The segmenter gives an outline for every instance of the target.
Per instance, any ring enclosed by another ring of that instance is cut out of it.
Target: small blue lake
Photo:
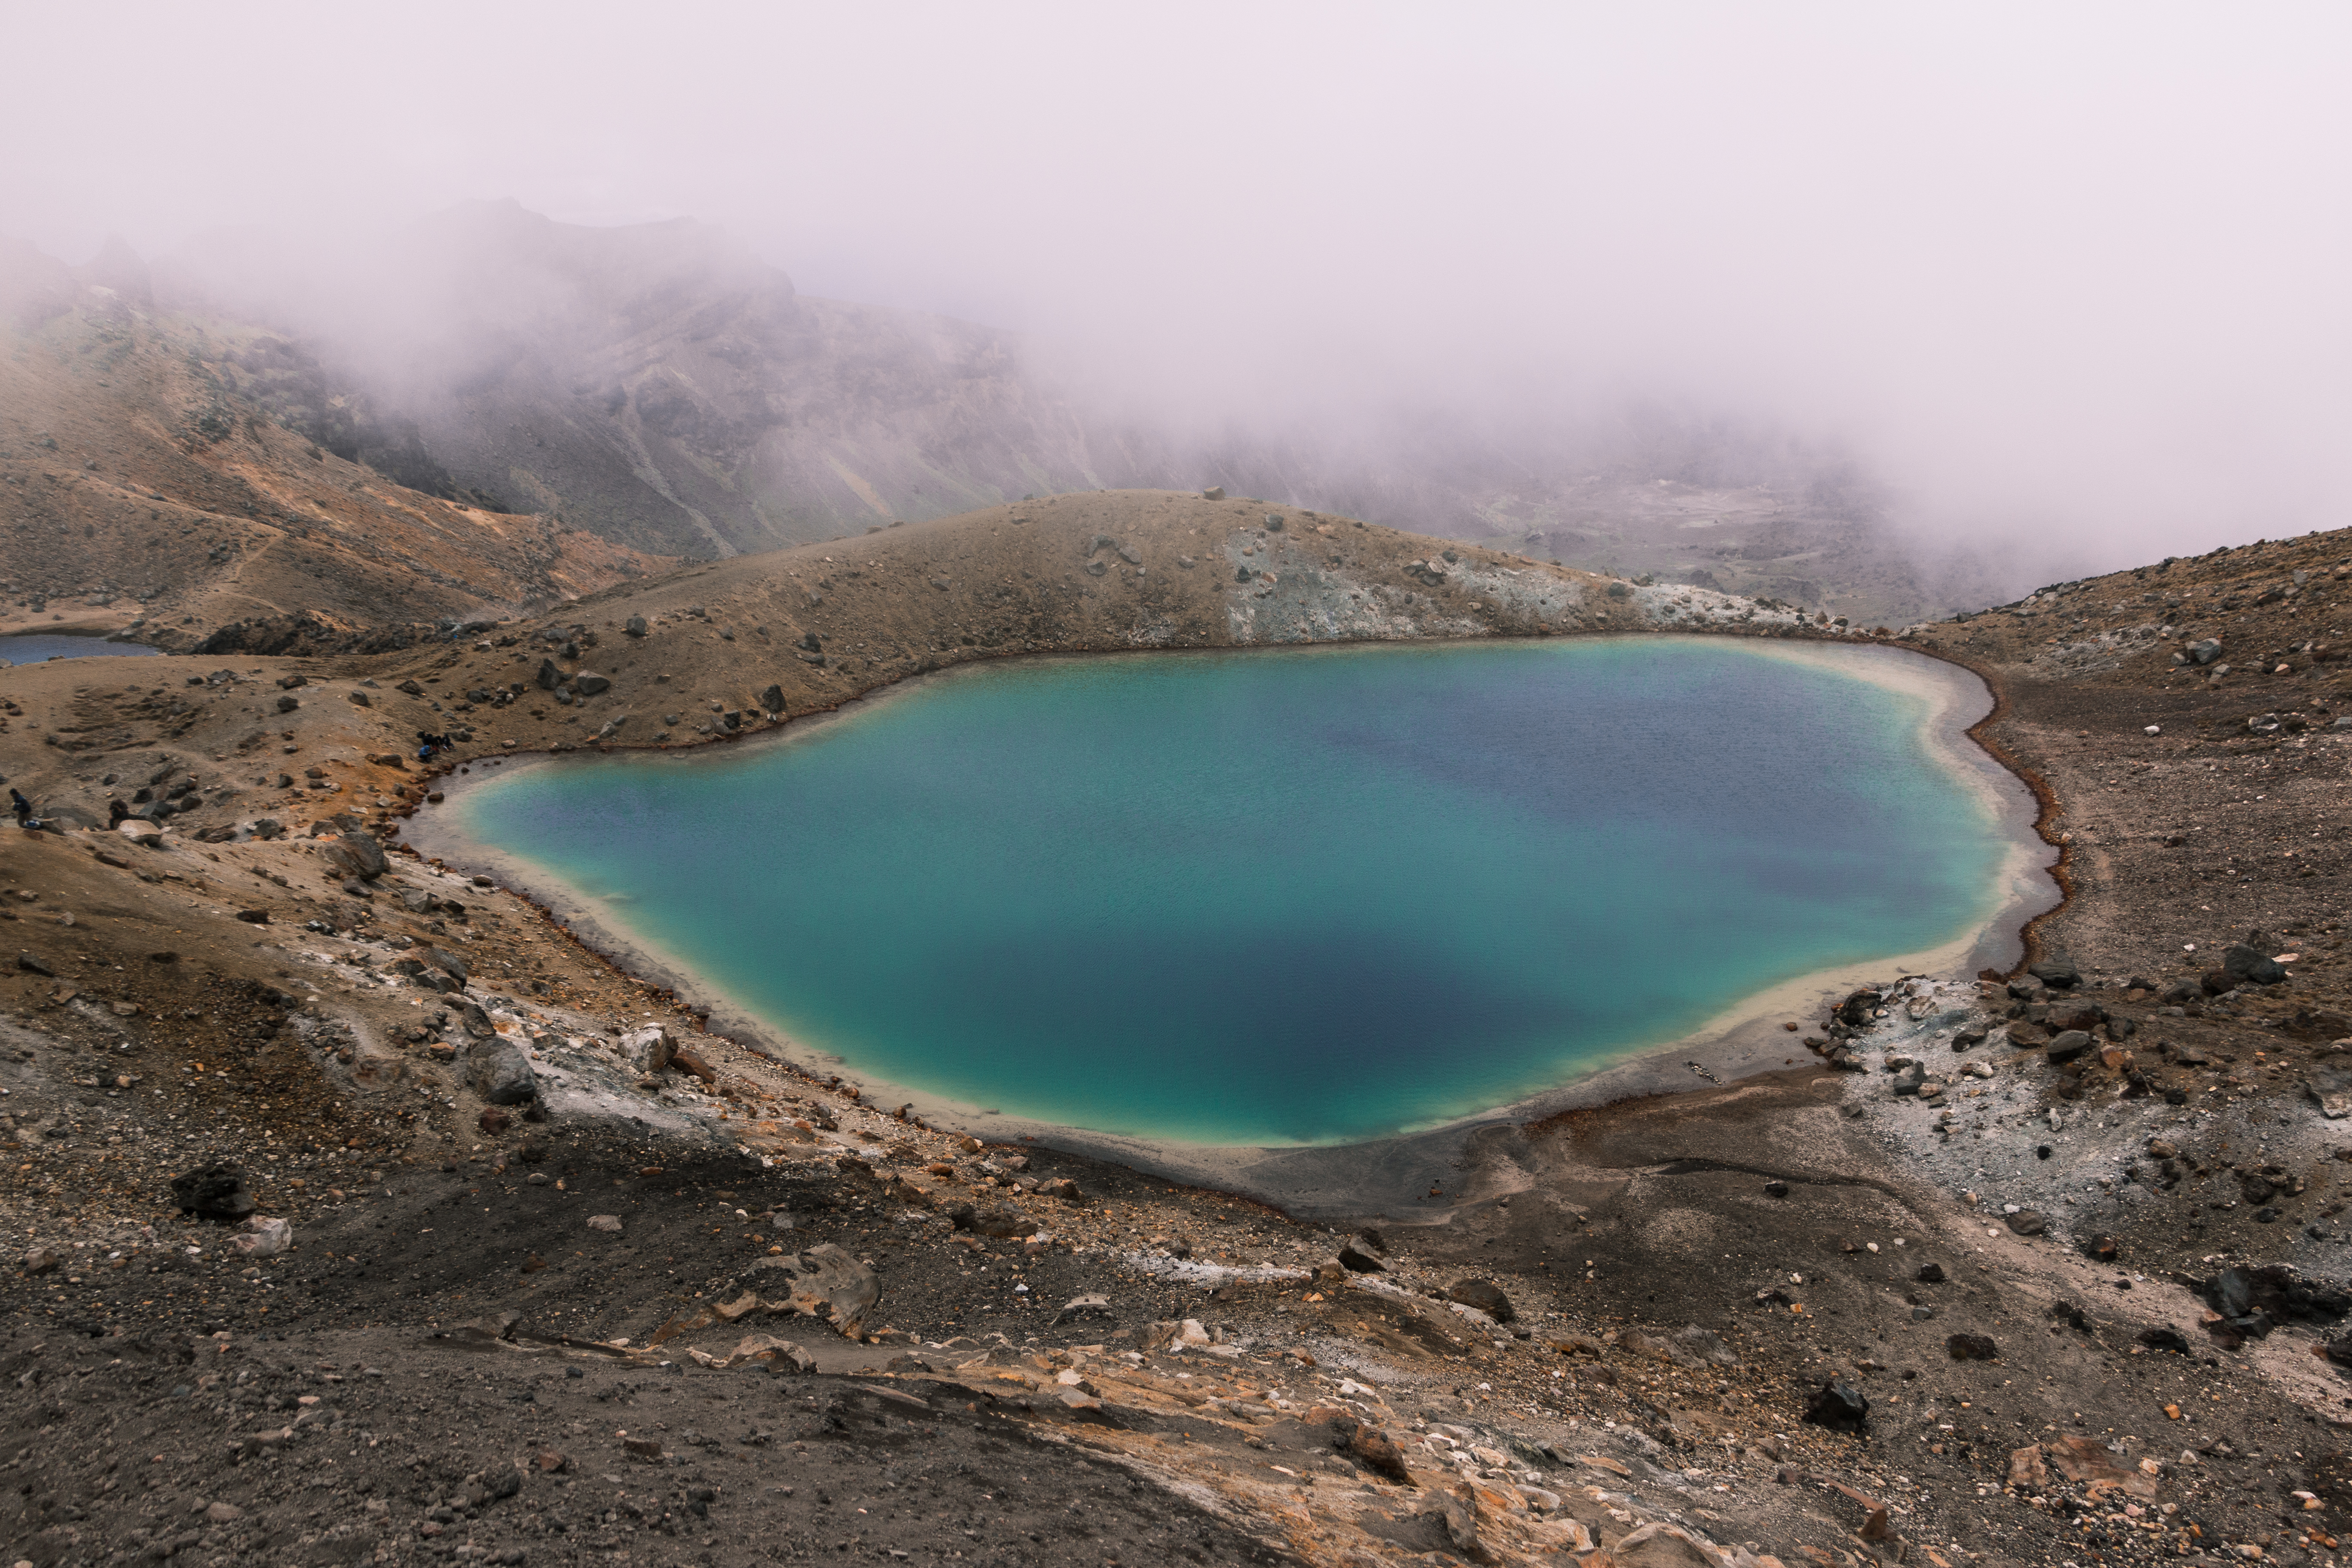
[[[0,664],[16,665],[43,662],[52,658],[66,658],[131,656],[154,656],[159,650],[143,645],[111,642],[102,637],[35,634],[0,637]]]
[[[706,755],[629,754],[556,761],[479,784],[453,801],[461,830],[596,907],[597,917],[809,1048],[838,1054],[855,1074],[1044,1121],[1162,1140],[1259,1144],[1366,1139],[1496,1106],[1691,1030],[1749,995],[1811,973],[1963,941],[2004,906],[2014,833],[1981,781],[1937,758],[1927,694],[1840,667],[1834,652],[1801,658],[1731,639],[1643,638],[1013,660],[919,683],[782,740]]]

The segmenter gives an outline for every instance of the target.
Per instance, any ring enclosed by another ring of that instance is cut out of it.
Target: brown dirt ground
[[[159,773],[204,784],[165,851],[93,836],[16,835],[0,847],[0,907],[39,964],[5,981],[8,1222],[62,1261],[8,1279],[16,1552],[43,1565],[176,1548],[238,1561],[394,1561],[480,1552],[719,1562],[815,1549],[1077,1561],[1391,1561],[1433,1553],[1503,1562],[2116,1562],[2259,1546],[2271,1561],[2331,1561],[2346,1398],[2305,1324],[2225,1351],[2180,1280],[2242,1257],[2340,1278],[2327,1130],[2301,1091],[2338,1030],[2341,742],[2310,727],[2339,697],[2326,648],[2344,535],[2232,552],[1908,636],[1983,670],[2004,700],[1987,733],[2048,792],[2074,896],[2034,941],[2081,963],[2137,1058],[2073,1078],[2002,1062],[2093,1152],[2143,1165],[2113,1260],[1994,1226],[1909,1139],[1881,1136],[1884,1079],[1808,1068],[1486,1133],[1461,1152],[1466,1200],[1449,1223],[1385,1235],[1394,1289],[1310,1273],[1345,1237],[1248,1203],[1043,1150],[974,1150],[706,1036],[712,1081],[667,1078],[645,1102],[692,1125],[655,1138],[611,1122],[478,1130],[481,1106],[431,1048],[431,997],[374,981],[399,939],[463,945],[479,997],[583,1038],[640,1017],[691,1018],[571,942],[535,909],[395,855],[389,879],[441,905],[414,911],[382,884],[360,912],[305,831],[332,810],[387,830],[432,782],[388,763],[418,728],[475,725],[460,760],[588,740],[532,678],[541,658],[611,676],[614,693],[573,705],[627,741],[667,709],[673,745],[777,683],[796,715],[926,667],[1013,651],[1257,640],[1235,562],[1322,576],[1302,621],[1355,593],[1385,596],[1378,636],[1538,628],[1534,612],[1424,567],[1436,542],[1322,518],[1335,531],[1267,540],[1262,503],[1077,496],[633,584],[470,645],[351,660],[173,659],[6,671],[0,767],[40,799],[83,810]],[[816,1355],[804,1377],[708,1367],[747,1327],[712,1321],[647,1350],[656,1325],[724,1301],[779,1237],[872,1258],[884,1291],[867,1343],[796,1318],[761,1321]],[[168,1175],[225,1154],[297,1228],[295,1252],[247,1266],[170,1205]],[[2286,984],[2171,1014],[2122,980],[2170,984],[2255,923],[2303,952]],[[2158,1177],[2122,1091],[2135,1066],[2183,1094],[2180,1176]],[[1018,1202],[1052,1233],[1039,1248],[956,1232],[939,1217],[961,1192]],[[1812,1382],[1835,1373],[1874,1401],[1861,1436],[1802,1424]],[[2293,1169],[2273,1224],[2231,1199],[2260,1138]],[[1470,1276],[1502,1285],[1528,1337],[1466,1317],[1430,1293]],[[1599,579],[1538,574],[1591,596],[1575,630],[1657,625],[1655,599],[1605,602]],[[2010,1480],[2012,1449],[2088,1438],[2083,1474]],[[467,1489],[546,1445],[572,1459],[502,1500]],[[1733,1363],[1677,1364],[1645,1342],[1695,1325],[1720,1336]],[[2221,685],[2171,665],[2181,640],[2213,630],[2228,644]],[[526,1333],[472,1352],[434,1335],[511,1310]],[[292,836],[200,845],[194,830],[267,816]],[[1372,1468],[1354,1421],[1402,1443],[1404,1479]],[[1151,1327],[1189,1317],[1225,1343],[1174,1350]],[[2302,713],[2305,731],[2245,734],[2248,712]],[[1020,1513],[964,1494],[1009,1472]],[[1986,1334],[1998,1359],[1953,1360],[1955,1332]],[[460,708],[464,692],[519,680],[521,699]],[[2105,638],[2166,609],[2173,637]],[[1016,1187],[1072,1174],[1084,1205]],[[2004,1121],[1983,1147],[2029,1148],[2037,1132]],[[665,1460],[622,1448],[651,1415]],[[1061,1321],[1061,1303],[1096,1290],[1108,1312]],[[2137,1333],[2169,1325],[2190,1353],[2150,1349]],[[2011,998],[1989,986],[1975,1010],[2000,1025]],[[1890,1508],[1884,1531],[1837,1482]],[[1644,1521],[1721,1542],[1711,1556]],[[1530,563],[1459,550],[1481,572]]]

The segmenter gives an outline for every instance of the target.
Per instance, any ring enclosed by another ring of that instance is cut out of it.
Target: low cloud
[[[0,228],[76,261],[117,232],[145,256],[222,257],[247,245],[254,290],[299,313],[304,256],[349,255],[453,202],[503,197],[573,224],[707,219],[809,293],[934,310],[1019,330],[1101,401],[1173,427],[1276,430],[1378,453],[1396,429],[1468,431],[1474,448],[1581,455],[1623,439],[1625,409],[1671,410],[1675,427],[1868,470],[1895,521],[1934,549],[1990,551],[2032,580],[2347,521],[2347,208],[2337,193],[2352,112],[2336,79],[2352,16],[2315,5],[2233,15],[2135,7],[1676,7],[1443,13],[1420,8],[1192,6],[1151,16],[1077,6],[807,11],[714,5],[669,16],[421,5],[387,18],[278,7],[53,13],[13,23]]]

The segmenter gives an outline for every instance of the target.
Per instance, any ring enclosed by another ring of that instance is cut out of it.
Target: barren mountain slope
[[[1033,491],[1098,486],[1089,429],[1028,374],[1011,335],[942,317],[800,298],[787,277],[712,226],[686,221],[604,229],[561,225],[506,202],[461,205],[385,240],[381,249],[263,285],[271,258],[219,246],[176,258],[165,276],[168,299],[277,325],[301,341],[260,342],[242,362],[255,395],[295,429],[425,487],[468,490],[517,509],[548,510],[637,548],[711,557],[831,537],[880,517],[935,517]]]
[[[24,954],[5,993],[0,1208],[24,1241],[5,1289],[16,1552],[39,1564],[197,1552],[274,1563],[467,1558],[734,1563],[848,1553],[946,1562],[1433,1561],[1696,1568],[1804,1563],[2333,1561],[2348,1492],[2344,1375],[2321,1353],[2345,1308],[2342,1105],[2341,877],[2330,859],[2347,742],[2329,730],[2242,733],[2245,713],[2334,711],[2327,641],[2352,538],[2320,536],[2127,574],[1907,637],[1971,650],[2005,699],[1988,732],[2038,772],[2069,846],[2075,898],[2041,928],[2040,956],[2079,959],[2082,978],[1918,976],[1791,1026],[1785,1068],[1732,1084],[1384,1147],[1361,1215],[1307,1221],[1042,1148],[978,1146],[697,1029],[693,1011],[597,962],[539,910],[394,849],[383,871],[344,829],[386,840],[435,784],[402,756],[419,727],[460,733],[456,766],[550,745],[694,741],[761,728],[764,684],[796,715],[925,667],[1015,651],[1673,628],[1789,634],[1793,614],[1717,595],[1633,585],[1264,503],[1162,494],[1071,497],[677,573],[455,642],[348,658],[175,658],[1,671],[0,771],[68,817],[180,787],[163,833],[12,833],[0,850],[0,910]],[[230,1227],[182,1214],[170,1178],[232,1161],[262,1215],[292,1220],[291,1251],[238,1255]],[[2239,984],[2213,958],[2249,919],[2270,921],[2291,978]],[[659,1068],[627,1026],[650,1019],[688,1053]],[[2107,634],[2192,605],[2167,639]],[[520,1059],[536,1095],[496,1105]]]
[[[326,452],[274,422],[245,395],[246,378],[236,363],[252,335],[230,324],[195,322],[151,311],[129,294],[68,275],[29,279],[17,269],[0,332],[0,524],[12,547],[0,587],[7,601],[0,629],[124,630],[162,647],[190,647],[226,623],[303,616],[345,630],[501,615],[572,597],[648,570],[658,561],[541,516],[502,515],[419,494]]]
[[[1149,396],[1065,374],[1019,334],[932,314],[811,298],[717,227],[687,220],[603,229],[562,225],[503,201],[453,207],[353,255],[313,256],[247,237],[219,236],[161,265],[164,297],[191,310],[272,325],[235,357],[241,389],[320,446],[433,494],[546,512],[641,549],[711,558],[831,538],[876,521],[931,520],[1026,496],[1119,488],[1215,486],[1575,564],[1823,605],[1864,621],[1906,620],[2014,591],[1997,570],[1939,569],[1890,526],[1888,501],[1843,460],[1684,412],[1643,407],[1553,421],[1530,412],[1447,418],[1409,405],[1332,421],[1307,416],[1328,389],[1302,388],[1297,409],[1219,426],[1150,410]]]

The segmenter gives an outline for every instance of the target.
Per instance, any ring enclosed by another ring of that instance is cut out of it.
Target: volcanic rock
[[[656,1023],[623,1032],[617,1043],[617,1048],[624,1061],[641,1074],[650,1074],[667,1067],[675,1052],[676,1043],[664,1026]]]
[[[524,1051],[512,1042],[499,1037],[474,1047],[467,1055],[467,1077],[469,1087],[493,1106],[526,1105],[537,1096],[535,1077]]]
[[[2085,1055],[2091,1050],[2094,1041],[2088,1033],[2080,1029],[2068,1029],[2055,1036],[2051,1041],[2045,1052],[2046,1059],[2053,1063],[2063,1063],[2074,1060]]]
[[[1486,1313],[1498,1322],[1509,1322],[1515,1321],[1516,1313],[1510,1300],[1501,1289],[1490,1281],[1475,1279],[1465,1279],[1455,1282],[1447,1289],[1447,1296],[1451,1300]]]
[[[829,1323],[846,1337],[856,1338],[865,1315],[878,1302],[881,1289],[874,1271],[833,1243],[821,1243],[799,1254],[758,1258],[745,1282],[764,1295],[782,1285],[785,1293],[781,1302],[772,1303],[771,1310],[793,1311]]]
[[[1866,1421],[1870,1408],[1869,1401],[1852,1384],[1841,1379],[1832,1379],[1816,1390],[1810,1399],[1803,1417],[1806,1422],[1836,1430],[1859,1431]]]
[[[200,1219],[229,1224],[246,1219],[255,1211],[256,1204],[245,1188],[242,1173],[228,1163],[215,1163],[173,1178],[171,1185],[180,1209]]]

